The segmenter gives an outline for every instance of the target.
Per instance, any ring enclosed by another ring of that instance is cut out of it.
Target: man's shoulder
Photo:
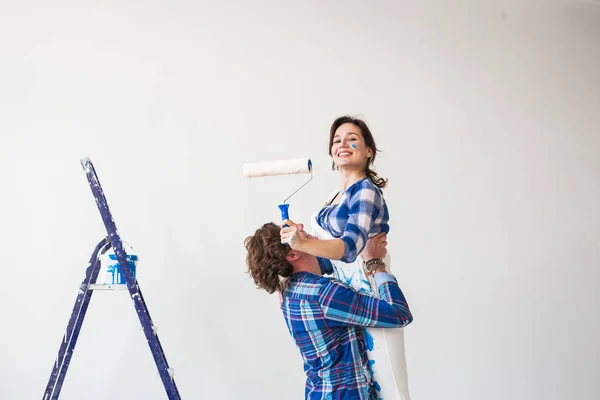
[[[331,283],[331,279],[326,277],[304,272],[296,273],[289,282],[288,288],[286,290],[287,297],[298,298],[318,297],[322,288]]]
[[[329,297],[340,295],[348,290],[352,291],[354,290],[351,285],[348,284],[333,277],[329,277],[323,276],[319,281],[319,295],[325,298],[331,298]]]

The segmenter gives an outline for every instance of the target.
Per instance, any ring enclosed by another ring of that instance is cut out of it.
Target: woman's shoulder
[[[356,182],[350,187],[351,191],[347,193],[347,202],[350,204],[362,203],[371,204],[377,208],[382,207],[386,208],[387,206],[382,190],[378,187],[368,177]]]
[[[383,194],[381,189],[375,185],[369,177],[365,177],[351,185],[348,189],[349,194],[354,194],[363,190],[375,192],[374,193],[379,196],[382,196]]]

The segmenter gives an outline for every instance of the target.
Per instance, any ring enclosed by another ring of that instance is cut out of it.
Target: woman
[[[340,171],[341,189],[332,194],[324,207],[312,216],[312,234],[321,240],[311,239],[299,235],[297,227],[292,221],[284,221],[289,227],[282,228],[281,233],[282,242],[297,250],[332,261],[334,278],[346,283],[357,290],[377,295],[373,278],[366,274],[366,267],[360,255],[368,238],[382,233],[387,234],[389,230],[389,215],[382,191],[387,185],[387,180],[379,177],[372,167],[376,157],[377,148],[372,134],[364,121],[348,116],[336,118],[330,129],[329,154],[333,160],[332,169]],[[378,383],[379,397],[389,400],[409,400],[408,385],[404,347],[404,329],[366,328],[368,355],[372,366],[374,379]],[[390,265],[389,255],[386,255],[385,264]]]

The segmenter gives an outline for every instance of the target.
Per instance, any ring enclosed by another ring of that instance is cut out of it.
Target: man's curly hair
[[[247,251],[246,261],[248,268],[248,272],[253,279],[257,287],[266,291],[271,294],[277,291],[283,291],[288,277],[292,275],[293,271],[293,266],[285,259],[290,249],[288,246],[281,243],[280,231],[280,227],[273,223],[267,223],[255,231],[254,235],[247,237],[244,242],[245,247]]]

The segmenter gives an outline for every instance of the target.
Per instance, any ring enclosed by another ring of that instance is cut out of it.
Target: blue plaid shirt
[[[412,316],[404,296],[393,275],[385,273],[377,273],[375,277],[380,299],[358,292],[341,282],[307,272],[296,272],[291,276],[283,293],[282,311],[288,328],[298,347],[304,362],[304,370],[307,376],[305,388],[305,399],[310,400],[377,400],[377,395],[366,351],[364,327],[380,327],[384,328],[403,327],[412,322]]]
[[[366,177],[349,186],[343,194],[339,204],[325,206],[319,213],[317,217],[318,224],[336,238],[341,238],[345,245],[344,255],[340,260],[347,263],[352,263],[363,250],[369,237],[381,232],[389,233],[389,212],[381,191],[367,176]]]

